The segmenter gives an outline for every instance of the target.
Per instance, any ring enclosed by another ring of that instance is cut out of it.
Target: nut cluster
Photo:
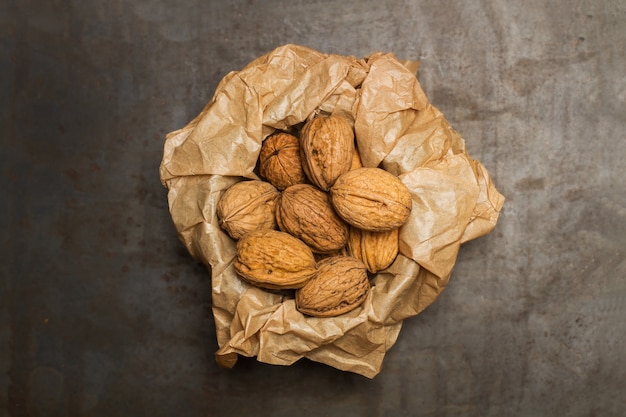
[[[294,290],[296,308],[303,314],[319,317],[337,316],[353,310],[364,302],[371,288],[368,273],[375,273],[388,267],[397,257],[399,229],[407,220],[411,212],[412,198],[408,189],[398,178],[382,169],[362,167],[352,125],[343,117],[336,115],[318,115],[305,123],[301,130],[294,128],[292,132],[276,132],[263,141],[258,163],[261,180],[248,180],[237,183],[225,191],[218,202],[217,213],[220,226],[237,242],[237,254],[233,264],[239,276],[250,284],[270,290]]]

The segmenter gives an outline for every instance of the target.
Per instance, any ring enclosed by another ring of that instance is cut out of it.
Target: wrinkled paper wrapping
[[[168,201],[172,218],[181,239],[192,256],[210,267],[212,282],[212,305],[219,349],[215,356],[220,365],[231,368],[240,354],[269,364],[290,365],[303,357],[372,378],[380,372],[384,356],[397,339],[403,320],[418,314],[434,301],[447,284],[461,244],[489,232],[495,226],[504,198],[495,188],[486,169],[467,154],[464,141],[439,111],[430,104],[415,75],[418,63],[398,61],[393,54],[375,53],[363,59],[322,53],[301,46],[285,45],[251,62],[240,71],[228,73],[220,82],[212,99],[195,119],[181,129],[167,134],[160,171],[161,180],[168,189]],[[353,123],[358,147],[364,167],[381,167],[399,177],[412,193],[413,207],[409,220],[400,230],[400,253],[393,264],[373,278],[371,291],[363,305],[349,313],[334,318],[315,318],[302,315],[296,309],[293,297],[252,287],[238,277],[232,264],[237,244],[219,227],[216,209],[219,198],[228,187],[244,179],[256,179],[255,167],[263,139],[278,129],[288,129],[321,112],[342,114]]]

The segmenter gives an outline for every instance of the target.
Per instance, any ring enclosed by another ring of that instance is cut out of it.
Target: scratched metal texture
[[[527,416],[620,417],[626,415],[626,210],[626,2],[613,0],[543,1],[341,1],[329,0],[259,1],[153,0],[67,1],[1,0],[0,5],[0,179],[0,416],[9,416],[385,416]],[[219,369],[212,358],[216,347],[208,271],[190,258],[175,234],[158,174],[165,133],[184,126],[208,102],[221,77],[285,42],[298,43],[326,52],[364,56],[375,51],[393,52],[400,58],[421,60],[419,78],[429,98],[466,140],[469,154],[483,162],[507,200],[495,231],[463,246],[448,288],[426,312],[405,322],[396,345],[388,353],[381,373],[372,380],[304,360],[290,367],[269,366],[243,358],[232,371]]]

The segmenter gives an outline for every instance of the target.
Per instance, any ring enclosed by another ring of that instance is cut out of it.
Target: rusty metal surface
[[[626,280],[626,75],[626,8],[622,1],[531,2],[322,1],[287,1],[114,0],[107,2],[8,0],[0,2],[0,176],[3,192],[0,201],[0,416],[288,416],[626,416]],[[165,133],[183,126],[202,109],[222,76],[277,46],[291,41],[327,52],[363,56],[376,50],[391,51],[401,58],[421,60],[419,77],[428,96],[466,140],[470,154],[484,163],[507,200],[498,225],[491,234],[463,246],[450,284],[436,303],[419,316],[405,322],[399,339],[386,358],[382,373],[372,381],[304,360],[291,367],[273,367],[243,358],[232,371],[219,370],[212,359],[216,346],[207,270],[191,260],[177,238],[167,210],[166,192],[159,182],[158,170]]]

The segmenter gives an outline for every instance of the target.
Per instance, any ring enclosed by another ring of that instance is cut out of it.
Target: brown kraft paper
[[[384,356],[397,340],[404,319],[417,315],[432,303],[447,285],[461,244],[490,232],[495,226],[504,201],[483,165],[469,156],[463,139],[448,123],[441,112],[430,104],[416,77],[417,62],[399,60],[391,53],[375,53],[362,59],[322,53],[298,45],[284,45],[251,62],[240,71],[227,74],[220,82],[213,97],[199,115],[182,128],[167,135],[160,170],[161,181],[167,187],[170,213],[179,236],[192,256],[210,267],[212,284],[212,305],[219,349],[215,358],[221,366],[232,367],[240,354],[268,364],[291,365],[302,357],[371,378],[381,371]],[[258,179],[255,167],[263,140],[277,129],[289,129],[322,112],[344,115],[353,125],[363,166],[382,168],[397,176],[412,192],[413,206],[410,218],[400,231],[400,253],[392,265],[372,278],[372,288],[365,302],[355,310],[337,317],[321,318],[308,317],[298,312],[292,297],[250,286],[237,276],[232,263],[237,245],[219,226],[216,209],[220,196],[229,186],[244,179]]]

